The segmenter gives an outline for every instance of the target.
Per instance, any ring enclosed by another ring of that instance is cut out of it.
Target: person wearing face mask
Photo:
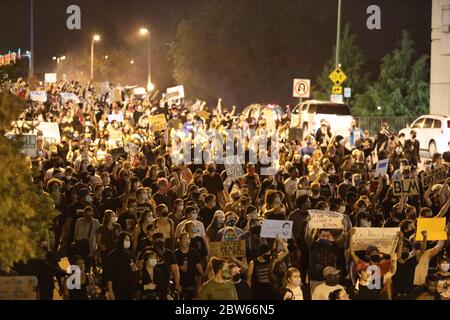
[[[139,272],[140,278],[140,285],[139,296],[140,300],[172,300],[167,291],[168,285],[169,279],[168,281],[169,274],[167,269],[163,269],[158,267],[158,261],[159,255],[155,249],[148,249],[143,253],[141,257],[142,261],[142,268]]]
[[[288,205],[292,210],[295,206],[295,199],[298,183],[299,185],[299,173],[296,167],[290,167],[288,171],[288,173],[290,177],[284,182],[287,199]]]
[[[191,300],[198,295],[201,285],[201,280],[204,276],[204,273],[200,257],[197,250],[190,247],[190,239],[188,233],[182,233],[178,239],[178,248],[175,252],[177,262],[180,273],[180,282],[182,289],[181,294],[184,300]]]
[[[152,211],[153,213],[153,209],[149,201],[148,194],[145,188],[141,187],[136,192],[137,213],[138,219],[144,211]]]
[[[323,197],[327,199],[330,199],[333,195],[334,191],[331,187],[329,183],[330,180],[328,175],[326,174],[328,173],[321,173],[319,176],[320,189],[320,193],[321,197]]]
[[[303,290],[301,284],[302,283],[301,278],[300,272],[298,269],[291,267],[286,272],[285,279],[286,277],[286,285],[282,293],[283,300],[304,300]],[[287,292],[285,293],[283,295],[283,292]],[[290,293],[291,294],[286,294],[286,293]]]
[[[231,281],[231,274],[229,266],[227,261],[219,258],[213,257],[210,262],[211,267],[214,273],[214,277],[206,282],[201,288],[198,297],[199,300],[222,300],[220,301],[238,300],[238,297],[235,285]]]
[[[417,167],[420,162],[421,164],[420,151],[420,143],[417,139],[416,141],[417,135],[417,134],[413,129],[410,133],[410,139],[408,139],[405,143],[405,155],[411,165],[413,165]]]
[[[250,262],[247,274],[247,281],[252,290],[255,300],[275,300],[278,296],[274,289],[274,282],[273,274],[274,266],[285,258],[289,253],[287,243],[277,238],[274,245],[280,245],[283,250],[279,253],[277,255],[275,251],[272,255],[273,250],[267,245],[260,245],[259,250],[258,257]]]
[[[172,240],[174,237],[175,229],[173,223],[173,222],[169,217],[168,219],[169,211],[169,210],[166,205],[162,204],[157,206],[156,211],[156,215],[157,217],[154,222],[155,226],[159,231],[160,232],[164,234],[165,242],[166,247],[171,249],[174,247],[172,246],[173,242]]]
[[[308,247],[309,256],[308,277],[310,281],[310,290],[312,295],[316,287],[323,283],[325,279],[322,272],[325,267],[330,266],[338,267],[343,270],[345,266],[343,263],[345,260],[343,256],[343,250],[340,250],[340,246],[344,237],[342,232],[340,238],[335,240],[331,231],[327,229],[321,229],[319,230],[313,229],[311,233],[308,229],[306,232],[305,240]]]
[[[199,212],[199,216],[201,219],[204,225],[208,226],[210,225],[213,218],[215,212],[219,209],[216,204],[216,197],[212,194],[207,194],[204,199],[205,203],[205,207],[201,208]]]
[[[138,245],[141,240],[147,236],[147,227],[149,224],[153,225],[154,223],[154,217],[152,212],[148,210],[147,210],[142,213],[140,217],[137,225],[132,234],[133,236],[134,241],[132,247],[135,252],[136,250]]]
[[[437,292],[439,293],[441,300],[450,300],[450,260],[446,254],[441,258],[439,259],[438,263],[438,267],[439,269],[436,275],[438,283],[437,286]]]
[[[311,185],[311,196],[309,196],[309,198],[311,205],[312,208],[316,208],[318,202],[321,201],[326,201],[326,198],[321,195],[321,184],[318,182],[313,182]]]
[[[332,266],[328,266],[323,269],[322,274],[325,282],[316,287],[313,292],[312,296],[312,300],[329,300],[330,293],[334,291],[339,289],[341,290],[345,290],[344,287],[339,284],[340,280],[340,275],[341,271]]]
[[[206,243],[206,233],[204,225],[202,222],[197,220],[198,218],[198,209],[192,205],[188,203],[185,209],[184,208],[185,218],[186,219],[181,222],[180,222],[175,231],[175,238],[178,238],[181,233],[185,227],[185,224],[192,221],[197,228],[198,230],[198,235],[203,238]]]
[[[100,255],[101,261],[105,261],[107,256],[117,245],[117,240],[119,235],[121,231],[121,227],[116,221],[115,213],[111,210],[106,210],[104,216],[102,225],[98,229],[96,235],[96,240],[98,248]]]
[[[75,225],[74,240],[76,244],[81,243],[86,240],[89,248],[88,257],[86,263],[86,269],[89,273],[93,263],[97,244],[96,239],[96,234],[100,226],[99,220],[93,218],[94,216],[94,208],[89,205],[84,208],[84,217],[78,219]]]
[[[225,225],[225,215],[223,211],[219,210],[217,210],[214,214],[214,216],[210,224],[207,228],[206,231],[206,236],[209,242],[218,242],[219,240],[218,233]]]
[[[244,233],[244,231],[240,228],[236,227],[236,226],[238,219],[237,215],[234,212],[230,211],[225,214],[225,224],[224,228],[220,229],[218,232],[218,237],[219,239],[223,239],[225,232],[226,228],[232,228],[235,232],[238,237]]]
[[[397,270],[393,278],[393,295],[395,300],[414,300],[414,280],[415,270],[420,259],[426,249],[427,243],[427,231],[422,231],[423,240],[420,242],[415,241],[415,237],[416,231],[414,221],[410,220],[404,220],[400,225],[401,232],[399,234],[399,243],[397,249],[397,254],[398,258],[397,265]]]
[[[121,232],[118,237],[117,246],[107,257],[103,266],[104,270],[104,278],[107,284],[107,296],[108,300],[132,300],[134,295],[134,289],[136,285],[135,274],[137,274],[138,270],[131,250],[132,238],[131,234],[127,232]]]

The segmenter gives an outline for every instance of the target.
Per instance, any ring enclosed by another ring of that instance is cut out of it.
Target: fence
[[[402,117],[354,117],[358,122],[360,128],[364,130],[366,129],[369,130],[370,135],[375,135],[380,129],[383,122],[388,123],[390,128],[389,131],[392,133],[398,133],[402,129],[407,128],[407,126],[412,124],[419,116],[404,116]]]

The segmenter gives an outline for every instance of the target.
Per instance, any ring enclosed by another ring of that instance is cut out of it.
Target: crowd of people
[[[40,131],[37,157],[29,159],[34,181],[41,191],[52,198],[59,213],[46,239],[37,244],[47,254],[37,273],[40,299],[53,299],[55,288],[67,300],[107,299],[128,300],[391,300],[399,299],[450,300],[450,241],[427,241],[427,231],[422,232],[423,241],[416,241],[417,218],[449,217],[450,208],[448,164],[450,160],[450,150],[444,154],[434,154],[431,160],[421,161],[416,133],[412,131],[409,139],[390,131],[388,123],[383,123],[379,132],[371,133],[358,127],[354,120],[347,137],[333,134],[333,123],[323,122],[317,132],[303,132],[302,138],[292,134],[289,112],[274,119],[266,119],[263,112],[238,113],[235,107],[226,108],[220,99],[217,106],[207,108],[206,102],[149,98],[124,89],[117,95],[113,86],[104,92],[90,84],[63,81],[41,88],[47,92],[47,102],[31,102],[29,85],[23,81],[5,83],[2,89],[22,98],[28,103],[19,120],[27,123],[40,122],[58,123],[60,142],[43,139],[46,134]],[[355,251],[352,240],[356,232],[356,228],[398,228],[398,243],[393,252],[382,252],[376,245]],[[447,168],[447,180],[421,189],[418,195],[394,195],[391,181],[419,177],[424,173]],[[340,213],[343,218],[343,230],[310,228],[310,209]],[[291,239],[260,237],[264,220],[284,220],[293,222]],[[220,257],[211,255],[212,242],[245,241],[245,256]],[[223,138],[231,142],[231,152],[242,147],[242,176],[230,175],[221,151],[230,151]],[[68,286],[70,274],[60,268],[59,261],[67,258],[71,266],[80,269],[81,287]],[[389,159],[387,175],[375,176],[376,164],[383,159]],[[381,286],[373,287],[373,266],[380,267]],[[165,125],[154,125],[154,115],[164,115]],[[78,99],[65,100],[60,93],[73,93]],[[209,157],[197,156],[196,149],[209,151]],[[268,148],[260,147],[262,139]]]

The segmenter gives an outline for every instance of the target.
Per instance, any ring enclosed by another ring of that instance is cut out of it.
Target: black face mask
[[[236,225],[236,221],[234,220],[230,220],[226,222],[227,226],[234,227]]]
[[[155,240],[154,245],[155,247],[163,251],[165,250],[165,242],[160,240],[156,241]]]
[[[233,276],[232,280],[234,281],[232,282],[237,282],[241,280],[241,275],[242,274],[238,273],[237,274]]]
[[[260,235],[261,229],[262,227],[259,225],[255,226],[254,226],[250,228],[250,230],[251,234],[256,235]]]
[[[375,263],[379,263],[381,260],[380,256],[376,255],[372,256],[371,257],[370,255],[369,260]]]
[[[413,235],[415,234],[415,230],[411,230],[413,231],[405,232],[404,231],[404,235],[406,239],[408,239]]]
[[[401,259],[404,260],[405,260],[409,257],[409,253],[407,252],[403,252],[401,256]]]

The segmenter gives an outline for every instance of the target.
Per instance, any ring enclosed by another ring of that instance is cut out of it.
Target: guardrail
[[[401,117],[354,117],[358,122],[359,127],[364,130],[367,129],[370,135],[374,135],[381,129],[381,125],[384,121],[389,124],[389,131],[392,133],[398,133],[402,129],[406,128],[407,126],[412,124],[419,116],[405,116]]]

